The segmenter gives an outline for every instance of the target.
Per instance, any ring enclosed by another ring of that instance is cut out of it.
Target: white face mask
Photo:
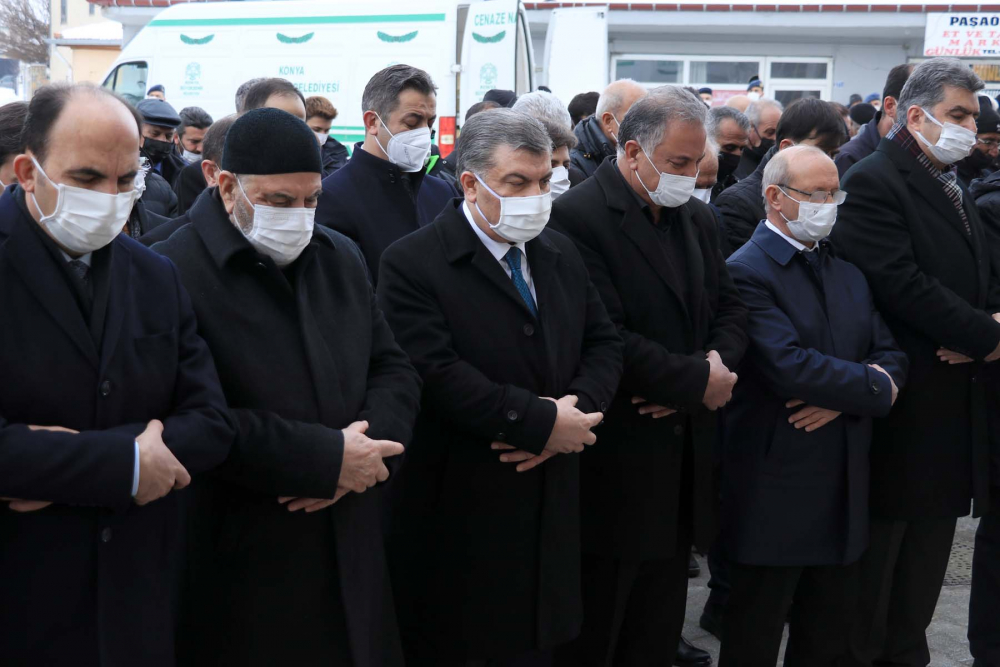
[[[753,91],[755,92],[749,92],[747,93],[747,97],[752,101],[757,101],[761,98],[761,94],[757,92]]]
[[[268,256],[280,267],[288,266],[298,258],[313,236],[315,209],[302,207],[288,208],[275,207],[251,203],[238,178],[237,183],[244,198],[254,207],[254,218],[250,232],[244,232],[247,239],[257,251]]]
[[[182,152],[183,159],[189,163],[199,162],[202,158],[202,153],[197,153],[184,149]]]
[[[49,178],[33,156],[32,161],[38,171],[58,192],[56,207],[49,215],[43,212],[34,194],[30,192],[33,203],[41,215],[40,223],[60,246],[72,253],[83,255],[93,252],[108,245],[124,228],[135,201],[140,195],[140,181],[144,181],[145,171],[139,170],[133,188],[128,192],[113,195],[56,183]]]
[[[376,112],[376,116],[391,137],[386,147],[381,145],[376,135],[376,141],[392,163],[400,167],[402,171],[409,173],[419,172],[423,168],[431,152],[432,142],[430,128],[422,127],[393,134]]]
[[[692,197],[707,204],[710,203],[712,188],[695,188],[693,192]]]
[[[537,237],[546,226],[550,215],[552,198],[550,193],[521,197],[502,197],[492,190],[477,174],[476,180],[501,203],[500,218],[496,224],[492,224],[479,207],[478,200],[474,205],[481,216],[499,236],[511,243],[525,243]]]
[[[616,117],[615,114],[612,114],[613,118],[615,121],[616,125],[619,129],[620,132],[620,123]],[[614,140],[616,145],[618,144],[618,138],[616,133],[612,133],[612,136]]]
[[[552,176],[550,182],[550,191],[551,197],[553,200],[570,189],[570,183],[568,169],[563,166],[559,166],[553,169]]]
[[[838,205],[834,203],[818,204],[806,201],[795,200],[799,205],[797,220],[789,220],[782,212],[778,212],[786,222],[790,233],[793,237],[802,242],[818,242],[828,237],[836,222]],[[793,199],[790,195],[779,188],[786,197]]]
[[[689,177],[659,172],[653,164],[644,150],[642,152],[646,159],[658,174],[659,179],[655,190],[649,190],[642,181],[636,169],[636,176],[642,186],[648,193],[654,204],[668,208],[675,208],[686,203],[694,193],[697,177]]]
[[[314,132],[318,142],[321,147],[326,143],[329,138],[329,134],[324,132]]]
[[[942,128],[940,135],[936,143],[932,144],[919,132],[915,132],[916,136],[929,148],[934,157],[944,164],[952,164],[961,160],[968,156],[977,142],[976,132],[951,122],[942,123],[935,118],[925,109],[921,108],[927,119]]]

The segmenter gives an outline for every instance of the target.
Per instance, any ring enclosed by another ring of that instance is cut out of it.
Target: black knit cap
[[[235,174],[264,175],[308,172],[323,173],[318,143],[312,130],[300,119],[282,110],[271,108],[258,108],[244,113],[233,123],[226,136],[220,168]]]
[[[979,96],[980,110],[980,114],[977,120],[977,134],[996,133],[1000,133],[1000,115],[993,107],[990,98],[986,96]]]

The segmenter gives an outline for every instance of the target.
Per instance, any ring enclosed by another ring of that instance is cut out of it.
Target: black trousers
[[[552,667],[552,651],[531,651],[513,658],[499,659],[460,660],[432,658],[421,658],[410,655],[406,656],[406,667]]]
[[[787,567],[746,565],[729,563],[732,585],[725,617],[719,667],[773,667],[778,659],[785,620],[789,619],[790,631],[784,662],[785,667],[833,667],[848,649],[852,621],[857,605],[860,567],[857,563],[844,566]]]
[[[861,560],[860,590],[858,611],[852,637],[850,654],[843,664],[867,667],[928,667],[930,658],[926,638],[926,630],[932,619],[946,572],[957,520],[953,518],[904,521],[881,519],[872,517],[869,549]]]
[[[683,627],[687,597],[688,561],[692,545],[686,539],[672,558],[634,562],[583,554],[582,569],[584,620],[581,636],[567,646],[556,650],[556,667],[644,667],[672,665]]]
[[[705,604],[704,613],[720,618],[724,617],[731,589],[731,565],[724,552],[721,540],[717,540],[710,550],[707,560],[710,576],[708,584],[710,594]]]
[[[1000,604],[1000,507],[995,506],[988,514],[982,517],[976,534],[969,616],[969,628],[968,633],[971,654],[975,657],[974,667],[1000,667],[1000,619],[998,619],[998,604]],[[996,494],[1000,492],[996,489],[991,493]]]

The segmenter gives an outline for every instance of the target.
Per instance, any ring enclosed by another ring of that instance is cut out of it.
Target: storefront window
[[[692,60],[690,64],[689,81],[693,83],[708,84],[721,84],[746,85],[754,77],[760,74],[760,61],[716,61]]]
[[[771,65],[770,74],[771,78],[784,79],[827,79],[827,63],[819,62],[773,62]]]
[[[638,82],[655,84],[682,83],[683,62],[679,61],[644,59],[623,60],[616,61],[616,79],[629,78]]]

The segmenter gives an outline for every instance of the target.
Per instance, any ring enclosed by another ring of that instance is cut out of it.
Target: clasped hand
[[[597,437],[591,430],[602,422],[604,416],[602,412],[584,413],[575,407],[578,401],[576,395],[567,395],[557,400],[546,397],[542,397],[555,403],[557,407],[556,421],[545,447],[541,454],[536,455],[522,450],[517,450],[514,446],[500,442],[493,442],[490,448],[507,452],[500,456],[501,462],[517,462],[516,472],[527,472],[557,454],[582,452],[585,447],[596,443]]]

